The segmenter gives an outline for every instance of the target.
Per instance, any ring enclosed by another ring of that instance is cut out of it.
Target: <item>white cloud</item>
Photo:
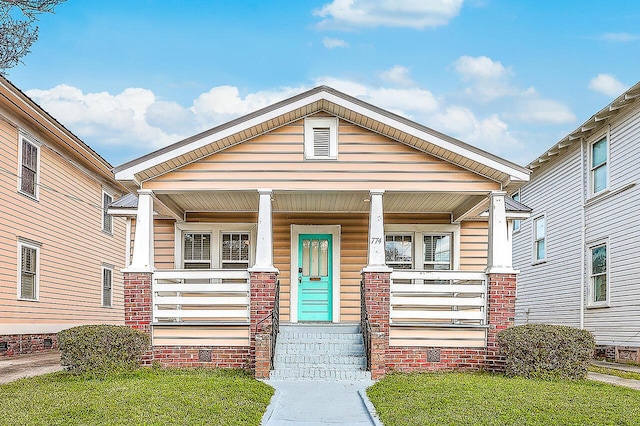
[[[332,38],[328,37],[324,37],[322,41],[324,46],[329,49],[340,48],[344,48],[349,47],[349,43],[341,39]]]
[[[323,27],[330,27],[344,29],[348,29],[360,27],[376,27],[380,26],[393,27],[406,27],[421,29],[446,25],[452,19],[458,15],[464,0],[334,0],[313,12],[314,15],[323,18],[319,25]]]
[[[408,68],[400,65],[396,65],[388,70],[384,71],[379,74],[381,78],[385,81],[390,83],[404,86],[413,85],[414,83],[410,76],[410,72]]]
[[[518,90],[510,85],[509,79],[512,74],[511,70],[503,66],[501,62],[492,60],[491,58],[484,56],[475,57],[467,56],[462,56],[454,64],[455,69],[463,81],[470,85],[464,91],[481,102],[488,102],[501,97],[517,94]]]
[[[573,123],[577,118],[566,105],[554,100],[537,98],[519,100],[515,107],[515,111],[504,114],[506,117],[513,118],[523,122],[537,123],[560,124]]]
[[[640,34],[622,33],[606,33],[598,38],[605,41],[618,42],[630,42],[640,40]]]
[[[512,156],[514,151],[521,150],[523,146],[510,132],[507,123],[503,122],[495,113],[486,118],[480,120],[469,108],[458,106],[453,106],[446,109],[444,112],[435,114],[430,121],[437,130],[455,137],[465,142],[498,155],[507,156]]]
[[[618,96],[624,92],[628,87],[628,86],[616,79],[613,75],[609,74],[600,74],[590,80],[588,87],[592,90],[606,95],[612,97]]]

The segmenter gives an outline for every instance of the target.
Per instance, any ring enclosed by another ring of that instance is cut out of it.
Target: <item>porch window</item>
[[[423,266],[424,270],[451,270],[451,235],[423,235],[423,247],[424,261]]]
[[[593,304],[602,304],[608,302],[608,283],[607,252],[607,245],[604,243],[590,248],[591,260],[590,276],[591,288],[591,300]]]
[[[546,260],[546,219],[544,215],[535,219],[533,223],[534,225],[533,229],[534,235],[534,262],[541,262]]]
[[[221,265],[222,269],[247,269],[249,266],[249,248],[250,242],[249,233],[228,233],[224,232],[222,236]]]
[[[211,233],[184,233],[183,257],[184,261],[184,269],[211,269]]]
[[[113,271],[112,267],[107,267],[103,266],[102,271],[102,307],[112,307],[112,298],[113,276]]]
[[[385,258],[387,266],[397,269],[413,269],[413,235],[403,234],[405,235],[386,235],[385,240]]]
[[[24,138],[21,138],[21,156],[20,183],[19,188],[21,192],[32,197],[37,198],[38,188],[38,169],[39,147]]]
[[[594,195],[608,188],[608,145],[607,137],[605,137],[600,140],[592,144],[590,149],[591,165],[591,170],[590,174],[591,182],[591,193]]]
[[[39,247],[21,242],[19,243],[20,261],[20,279],[18,293],[20,299],[31,300],[38,300],[38,274],[39,252]]]

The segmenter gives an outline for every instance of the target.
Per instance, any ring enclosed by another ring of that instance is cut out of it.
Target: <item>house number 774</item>
[[[382,244],[382,238],[378,237],[372,237],[371,240],[371,244]]]

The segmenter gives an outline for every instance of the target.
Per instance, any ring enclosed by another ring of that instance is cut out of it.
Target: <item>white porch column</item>
[[[370,205],[369,228],[368,264],[363,271],[389,271],[392,269],[386,266],[385,251],[384,222],[383,196],[384,190],[370,190]]]
[[[490,203],[489,208],[488,251],[487,266],[486,273],[513,273],[512,260],[512,248],[508,230],[505,205],[505,198],[506,192],[502,191],[493,191],[489,196]]]
[[[272,221],[272,203],[271,199],[272,193],[272,189],[259,189],[259,205],[258,216],[256,250],[256,257],[254,266],[248,269],[249,271],[256,272],[268,272],[277,271],[273,264],[273,244]]]
[[[154,225],[153,221],[154,207],[154,198],[153,191],[149,190],[138,190],[138,202],[133,253],[133,259],[126,271],[147,272],[153,272],[154,268]]]

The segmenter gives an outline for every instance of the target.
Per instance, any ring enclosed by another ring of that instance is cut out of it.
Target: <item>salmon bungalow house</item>
[[[355,368],[377,378],[390,371],[499,368],[501,363],[495,340],[497,332],[514,324],[516,273],[512,267],[511,239],[512,221],[529,217],[529,208],[506,197],[530,179],[528,170],[503,159],[329,87],[321,86],[211,129],[117,167],[114,175],[133,193],[111,205],[110,214],[129,217],[128,267],[124,270],[125,323],[152,335],[152,348],[146,360],[174,366],[208,366],[251,369],[257,377],[267,377],[301,362],[300,355],[318,356],[308,366],[320,377],[348,356]],[[338,338],[338,344],[319,344],[324,337]],[[342,330],[356,337],[339,336]]]

